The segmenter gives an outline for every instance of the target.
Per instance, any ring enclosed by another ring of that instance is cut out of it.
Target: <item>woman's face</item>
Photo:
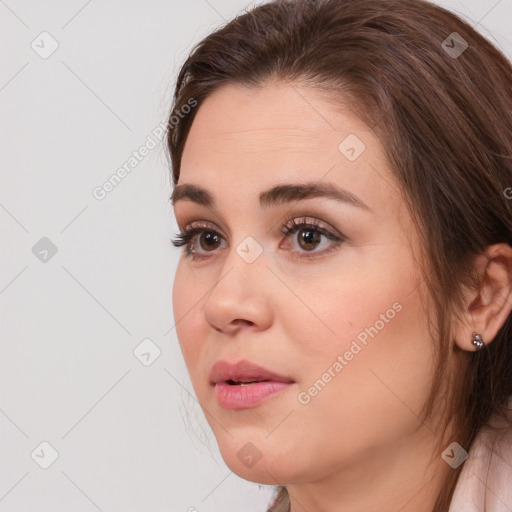
[[[177,334],[192,383],[227,465],[245,479],[271,484],[309,483],[335,474],[364,479],[368,469],[402,463],[412,451],[426,453],[435,436],[426,431],[418,417],[431,388],[434,369],[433,346],[424,304],[425,288],[417,263],[421,248],[401,194],[384,157],[381,144],[369,128],[350,113],[342,114],[314,89],[274,82],[254,89],[230,84],[214,92],[198,110],[185,146],[174,207],[179,229],[201,228],[190,240],[192,254],[181,256],[174,281],[173,300]],[[221,360],[234,365],[240,361],[251,362],[281,377],[242,371],[240,380],[277,380],[281,383],[233,385],[225,381],[234,373],[217,374],[218,384],[211,384],[213,364]],[[201,188],[203,193],[177,192],[185,184]],[[339,196],[315,194],[315,186],[321,192],[340,190]],[[277,188],[287,186],[306,185],[305,190]]]

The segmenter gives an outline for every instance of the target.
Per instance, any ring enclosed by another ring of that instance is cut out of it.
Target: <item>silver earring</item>
[[[475,347],[476,347],[476,351],[477,351],[481,350],[484,346],[485,345],[481,335],[479,333],[475,332],[472,333],[473,338],[472,342]]]

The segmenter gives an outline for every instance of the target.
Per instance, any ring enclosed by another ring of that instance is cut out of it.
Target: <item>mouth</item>
[[[232,386],[246,386],[257,383],[268,382],[273,382],[292,383],[293,379],[277,373],[273,371],[245,360],[242,360],[234,364],[222,360],[215,362],[210,373],[210,384],[214,385],[222,382]]]
[[[242,386],[246,386],[257,383],[264,382],[269,382],[269,380],[264,380],[244,381],[234,381],[230,379],[224,382],[232,386],[236,386],[237,385]]]
[[[225,361],[219,361],[214,364],[210,373],[210,383],[214,388],[216,397],[220,406],[226,409],[245,409],[255,407],[270,398],[283,392],[295,383],[292,379],[244,360],[232,365]]]

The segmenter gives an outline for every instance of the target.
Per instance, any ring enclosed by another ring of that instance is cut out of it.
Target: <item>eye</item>
[[[175,247],[180,247],[184,246],[186,256],[192,256],[192,259],[197,259],[202,258],[204,253],[212,252],[219,247],[220,243],[223,238],[218,232],[207,223],[197,223],[191,225],[178,233],[171,241]],[[200,250],[198,252],[198,246]]]
[[[286,240],[286,244],[292,245],[293,249],[284,249],[298,255],[297,257],[305,259],[322,255],[338,248],[346,239],[340,234],[336,234],[320,224],[316,219],[304,217],[299,219],[293,219],[283,226],[281,231]],[[214,253],[216,249],[221,248],[224,237],[213,227],[207,223],[199,222],[190,225],[176,235],[171,241],[175,247],[184,246],[186,256],[191,256],[193,260],[208,258],[210,253]],[[320,246],[323,250],[316,250]],[[279,248],[283,248],[281,243]]]
[[[336,234],[320,224],[316,219],[310,219],[305,217],[300,219],[293,219],[283,227],[282,233],[286,236],[288,243],[296,242],[296,246],[300,250],[293,250],[290,252],[299,253],[312,253],[298,256],[304,258],[316,257],[327,253],[338,248],[346,239],[340,234]],[[316,250],[321,246],[322,250]]]

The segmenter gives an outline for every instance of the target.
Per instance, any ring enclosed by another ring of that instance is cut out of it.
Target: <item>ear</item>
[[[512,247],[504,243],[490,245],[476,260],[475,267],[478,277],[479,289],[470,291],[467,295],[466,308],[458,319],[454,333],[455,342],[462,350],[475,351],[476,347],[472,343],[474,331],[480,334],[485,344],[491,343],[500,329],[504,325],[512,310]]]

